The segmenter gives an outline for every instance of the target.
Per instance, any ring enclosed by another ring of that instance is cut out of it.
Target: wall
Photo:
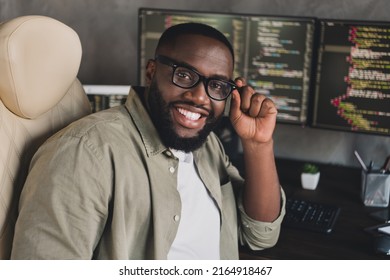
[[[237,13],[304,16],[312,16],[322,18],[371,20],[390,21],[390,2],[386,0],[243,0],[209,0],[205,1],[169,0],[65,0],[0,0],[0,22],[9,19],[22,15],[39,14],[53,17],[72,27],[79,34],[83,47],[83,57],[79,75],[80,80],[84,83],[109,84],[136,84],[138,80],[137,73],[137,41],[138,7],[147,7]],[[275,131],[275,152],[278,157],[289,158],[351,166],[359,166],[352,152],[356,149],[367,162],[372,159],[380,166],[390,152],[390,137],[346,133],[280,124]]]

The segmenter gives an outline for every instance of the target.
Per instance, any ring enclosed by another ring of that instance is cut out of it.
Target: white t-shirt
[[[182,206],[180,221],[177,234],[168,254],[168,259],[174,260],[185,259],[183,260],[198,259],[220,259],[220,214],[215,202],[209,194],[203,183],[200,179],[196,170],[192,153],[185,153],[181,151],[173,150],[174,155],[179,159],[178,176],[178,190],[180,194]]]

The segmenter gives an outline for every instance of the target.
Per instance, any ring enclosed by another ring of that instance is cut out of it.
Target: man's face
[[[224,109],[225,101],[217,101],[212,99],[208,96],[203,82],[199,82],[194,88],[184,89],[172,83],[173,67],[156,61],[148,64],[147,74],[150,79],[148,80],[147,101],[151,117],[157,129],[164,144],[171,148],[187,151],[192,151],[200,147],[210,133],[215,127],[222,116]],[[176,63],[185,66],[198,72],[205,77],[212,77],[227,80],[231,79],[233,68],[231,55],[228,49],[221,43],[213,39],[198,35],[186,35],[181,37],[176,43],[159,51],[159,55],[162,55],[171,59]]]

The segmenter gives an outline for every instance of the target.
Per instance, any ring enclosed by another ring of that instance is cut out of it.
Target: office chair
[[[27,174],[31,158],[41,144],[50,136],[73,121],[91,113],[91,106],[80,82],[77,78],[82,53],[80,40],[74,30],[57,20],[43,16],[23,16],[0,23],[0,259],[9,259],[11,250],[15,223],[17,216],[19,196]],[[43,177],[46,171],[42,170]]]

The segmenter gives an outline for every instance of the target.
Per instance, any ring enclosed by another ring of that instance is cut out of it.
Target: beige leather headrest
[[[73,29],[54,19],[43,16],[24,16],[0,24],[0,98],[6,107],[15,114],[23,118],[34,119],[46,112],[61,100],[77,76],[81,60],[82,49],[79,37]]]

